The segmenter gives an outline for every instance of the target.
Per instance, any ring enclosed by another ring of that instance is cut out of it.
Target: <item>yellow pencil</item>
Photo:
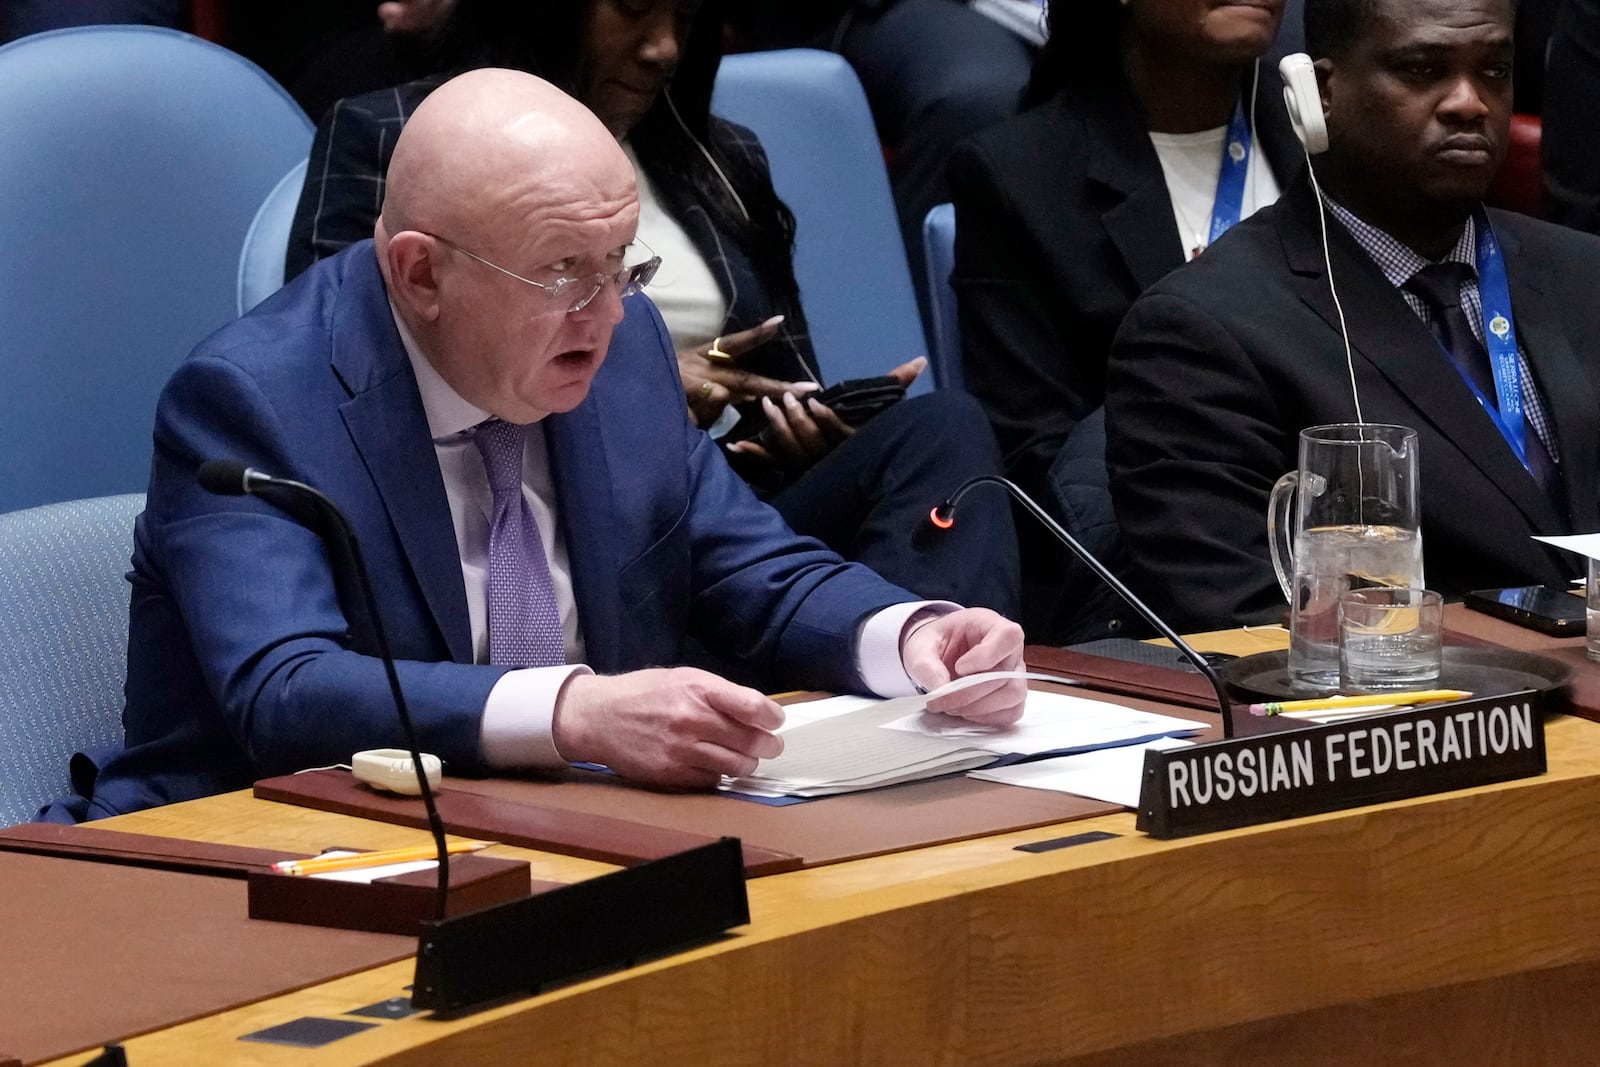
[[[1341,696],[1311,699],[1251,704],[1247,710],[1254,715],[1276,715],[1288,712],[1334,710],[1342,708],[1383,703],[1395,705],[1408,705],[1459,700],[1472,696],[1471,692],[1452,689],[1436,689],[1419,691]]]
[[[318,857],[302,860],[288,860],[275,863],[272,868],[279,873],[300,876],[361,869],[392,864],[435,859],[438,851],[433,844],[404,848],[370,851],[335,857]],[[497,843],[488,841],[463,841],[446,844],[446,853],[455,854],[479,851]]]

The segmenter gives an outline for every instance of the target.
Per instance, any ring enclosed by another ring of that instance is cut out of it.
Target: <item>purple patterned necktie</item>
[[[522,465],[527,427],[495,419],[479,425],[472,437],[483,458],[493,496],[493,514],[489,546],[488,606],[490,663],[515,667],[553,666],[564,663],[563,632],[537,523],[523,494]]]

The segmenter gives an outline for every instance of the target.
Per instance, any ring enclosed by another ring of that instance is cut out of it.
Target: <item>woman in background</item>
[[[741,419],[771,426],[761,437],[726,445],[730,461],[794,527],[923,597],[989,607],[1015,618],[1019,596],[1014,531],[1006,508],[970,509],[971,518],[939,539],[920,536],[928,509],[968,476],[999,472],[998,450],[981,411],[968,396],[946,392],[900,401],[855,430],[808,395],[823,379],[806,330],[792,265],[794,219],[773,190],[765,156],[752,132],[709,114],[711,91],[720,57],[722,14],[713,0],[565,0],[545,3],[462,0],[445,34],[456,53],[455,69],[491,65],[530,70],[565,88],[595,111],[634,159],[639,173],[640,237],[664,262],[649,290],[672,335],[691,416],[715,433],[731,420],[723,409],[738,404]],[[370,234],[382,202],[382,179],[400,126],[445,75],[338,102],[319,126],[289,248],[288,275]],[[926,362],[919,357],[890,371],[907,385]]]

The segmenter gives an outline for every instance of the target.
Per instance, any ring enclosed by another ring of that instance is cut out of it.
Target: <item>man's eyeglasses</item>
[[[627,297],[642,290],[654,276],[662,260],[644,242],[636,240],[628,246],[627,252],[637,254],[638,249],[649,256],[642,261],[613,272],[603,272],[577,277],[562,277],[551,283],[541,283],[519,275],[472,252],[447,238],[429,233],[431,237],[473,260],[525,284],[544,291],[550,304],[571,313],[580,311],[590,304],[609,281],[618,287],[620,297]]]

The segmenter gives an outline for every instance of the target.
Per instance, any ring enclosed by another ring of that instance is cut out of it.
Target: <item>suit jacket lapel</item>
[[[333,367],[352,394],[341,408],[344,423],[379,493],[417,583],[453,660],[464,663],[472,662],[470,623],[449,506],[416,382],[393,320],[371,249],[355,253],[340,302],[333,314],[349,319],[334,330]]]
[[[1561,455],[1560,469],[1571,507],[1573,528],[1580,530],[1594,529],[1600,522],[1600,504],[1596,495],[1597,463],[1596,444],[1600,439],[1600,404],[1578,358],[1559,324],[1563,319],[1541,264],[1522,253],[1516,220],[1496,211],[1492,222],[1504,251],[1518,338],[1533,373],[1546,410],[1554,425]]]
[[[1102,216],[1106,230],[1141,292],[1184,263],[1183,246],[1155,148],[1143,132],[1144,122],[1127,88],[1120,82],[1096,91],[1090,99],[1078,102],[1063,94],[1053,106],[1082,111],[1089,143],[1088,178],[1106,190],[1113,202]]]
[[[1111,192],[1117,201],[1103,216],[1104,225],[1141,291],[1184,263],[1185,238],[1179,233],[1159,159],[1145,132],[1143,119],[1127,87],[1120,82],[1099,90],[1087,102],[1060,100],[1056,104],[1085,114],[1086,132],[1090,141],[1089,178]],[[1289,124],[1280,93],[1265,81],[1257,88],[1256,137],[1281,187],[1285,188],[1301,173],[1301,150]]]
[[[592,389],[584,402],[568,413],[549,416],[544,423],[552,477],[559,505],[559,517],[566,542],[581,630],[584,635],[587,662],[599,671],[618,670],[623,662],[621,644],[619,562],[608,549],[614,542],[608,532],[617,529],[616,508],[605,450],[605,438],[597,408],[600,390]]]
[[[1327,227],[1334,277],[1345,312],[1352,349],[1388,379],[1405,402],[1443,438],[1456,444],[1468,461],[1501,490],[1536,529],[1565,528],[1551,504],[1511,450],[1430,333],[1372,261],[1337,220],[1330,219]],[[1328,285],[1314,197],[1308,183],[1300,182],[1284,197],[1289,203],[1282,231],[1286,257],[1292,270],[1301,277],[1300,296],[1337,334],[1341,322]],[[1449,492],[1449,486],[1431,488],[1432,492]]]

